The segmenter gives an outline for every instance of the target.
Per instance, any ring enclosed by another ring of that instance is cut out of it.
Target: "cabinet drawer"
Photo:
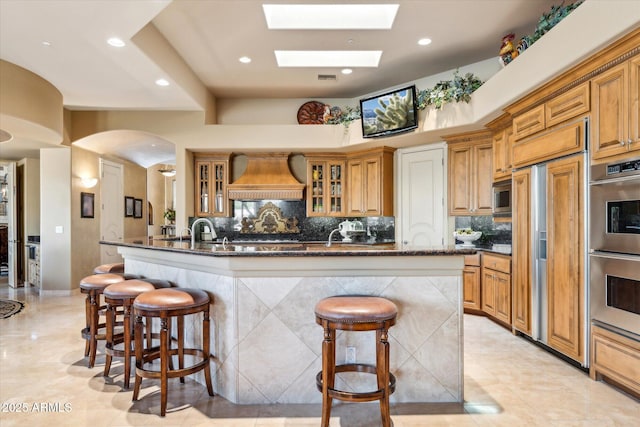
[[[627,387],[636,393],[640,393],[640,343],[614,333],[605,329],[594,326],[592,329],[592,350],[591,373],[592,378],[602,375],[604,375],[614,380]]]
[[[509,274],[510,274],[511,270],[511,261],[510,257],[504,257],[491,254],[483,253],[482,258],[482,267],[503,272]]]
[[[543,104],[531,110],[514,117],[513,122],[513,132],[514,140],[519,140],[545,129],[545,105]]]
[[[480,266],[480,253],[477,253],[473,255],[467,255],[464,257],[465,261],[465,266]]]
[[[552,99],[545,104],[546,126],[549,127],[575,117],[582,115],[590,110],[590,102],[589,81],[582,84]]]

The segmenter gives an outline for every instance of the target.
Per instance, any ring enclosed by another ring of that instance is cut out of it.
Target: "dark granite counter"
[[[381,243],[371,244],[334,242],[329,248],[325,242],[269,241],[251,241],[223,243],[219,241],[198,241],[192,250],[190,240],[179,240],[160,237],[128,238],[123,241],[100,241],[101,244],[125,247],[130,247],[163,251],[185,253],[197,255],[221,257],[238,256],[261,257],[281,257],[285,256],[306,257],[335,256],[436,256],[469,255],[477,252],[477,248],[461,248],[453,245],[447,246],[421,247],[404,245],[396,243]]]

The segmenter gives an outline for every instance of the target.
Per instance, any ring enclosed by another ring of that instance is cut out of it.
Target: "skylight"
[[[276,50],[275,53],[277,62],[279,67],[377,67],[383,52],[379,50],[365,51],[290,51]]]
[[[391,29],[399,6],[398,4],[264,4],[263,9],[267,23],[268,29],[308,29],[331,30],[354,29]]]

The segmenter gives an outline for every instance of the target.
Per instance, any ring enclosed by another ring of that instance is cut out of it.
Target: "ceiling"
[[[52,83],[62,93],[65,107],[71,110],[117,109],[122,110],[202,110],[202,103],[193,88],[200,84],[218,98],[354,98],[496,56],[503,36],[511,31],[519,35],[532,33],[540,16],[559,0],[396,0],[400,6],[392,30],[267,30],[261,0],[100,0],[84,1],[62,0],[0,0],[0,58],[30,70]],[[355,68],[351,75],[342,75],[339,68],[277,68],[273,50],[301,50],[383,50],[382,57],[378,68]],[[116,35],[127,43],[122,49],[109,46],[105,41]],[[137,158],[145,144],[159,143],[149,136],[139,135]],[[336,74],[335,81],[318,81],[318,74]],[[419,46],[416,41],[424,36],[434,40],[429,46]],[[95,140],[93,150],[107,152],[104,142]],[[166,87],[159,87],[153,82],[163,77],[171,83]],[[349,3],[391,3],[375,0],[353,0]],[[253,59],[249,65],[238,62],[239,56],[248,56]],[[3,143],[1,155],[9,153],[10,143]],[[300,3],[304,1],[279,0],[277,4]],[[326,0],[321,3],[345,3],[338,0]]]

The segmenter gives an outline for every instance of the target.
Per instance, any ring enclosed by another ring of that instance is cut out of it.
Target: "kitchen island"
[[[381,296],[391,300],[399,307],[397,324],[388,331],[391,348],[391,370],[397,378],[396,392],[391,396],[392,402],[463,402],[462,285],[463,255],[475,253],[474,249],[404,247],[393,243],[376,245],[338,244],[287,242],[252,242],[224,245],[218,242],[198,242],[192,250],[189,242],[145,238],[118,242],[100,242],[117,246],[125,261],[125,272],[174,281],[178,286],[203,289],[213,297],[211,346],[214,357],[212,365],[215,392],[234,403],[245,404],[289,403],[321,403],[321,394],[316,390],[315,376],[321,369],[322,328],[315,323],[314,308],[316,302],[328,296],[352,294]],[[375,363],[375,332],[357,333],[344,332],[338,335],[337,362],[345,362],[346,347],[354,347],[357,363]],[[338,386],[346,390],[368,390],[376,388],[371,376],[350,374],[342,377]],[[191,339],[198,322],[188,324],[187,339]],[[195,379],[203,383],[202,375]]]

